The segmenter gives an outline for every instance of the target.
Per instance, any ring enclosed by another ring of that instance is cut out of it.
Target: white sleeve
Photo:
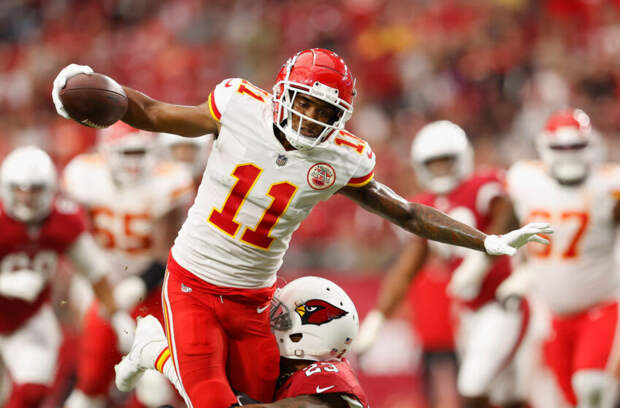
[[[347,184],[348,186],[357,187],[363,186],[371,181],[374,177],[374,170],[376,163],[376,156],[367,142],[363,141],[365,145],[360,155],[361,157],[359,160],[357,167],[353,173]],[[361,141],[363,139],[357,139]]]
[[[109,266],[104,254],[95,241],[91,234],[84,232],[77,238],[68,250],[67,254],[70,259],[79,272],[93,283],[98,281],[107,274],[109,270]]]
[[[226,79],[218,84],[213,91],[209,94],[208,101],[208,106],[212,117],[219,122],[222,118],[234,93],[237,91],[243,80],[239,78],[229,78],[231,79]]]

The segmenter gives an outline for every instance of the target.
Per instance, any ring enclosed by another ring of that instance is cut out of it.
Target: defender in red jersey
[[[345,124],[352,114],[355,91],[354,77],[342,58],[333,52],[323,49],[309,49],[297,53],[282,66],[271,94],[240,78],[225,79],[217,85],[204,104],[196,106],[180,106],[157,101],[133,89],[124,87],[130,106],[122,120],[135,128],[192,137],[211,133],[216,138],[197,196],[172,248],[163,293],[170,347],[185,392],[196,406],[225,408],[235,399],[231,387],[245,390],[256,399],[267,400],[272,396],[264,393],[271,388],[277,377],[277,349],[270,332],[268,316],[263,312],[272,297],[277,274],[293,233],[317,203],[337,193],[345,195],[369,210],[414,233],[424,237],[497,255],[512,254],[529,240],[545,241],[535,234],[551,231],[548,224],[535,224],[502,236],[487,235],[430,207],[407,201],[374,179],[375,155],[367,142],[345,130]],[[60,72],[54,82],[52,96],[59,115],[69,118],[58,95],[68,79],[79,73],[92,73],[92,68],[71,64]]]
[[[346,293],[337,285],[326,279],[315,277],[302,277],[277,290],[271,305],[270,314],[271,327],[278,343],[280,358],[280,374],[274,394],[276,402],[264,404],[257,402],[245,394],[238,393],[236,406],[262,407],[333,408],[347,407],[352,408],[369,408],[367,398],[348,362],[344,357],[356,336],[358,328],[358,318],[355,306]],[[151,315],[139,321],[131,352],[117,366],[116,384],[120,389],[126,391],[132,388],[145,370],[155,369],[163,373],[181,391],[179,380],[170,358],[170,353],[162,327]]]
[[[460,362],[458,377],[458,391],[465,399],[468,407],[486,407],[489,399],[496,404],[516,404],[525,400],[525,391],[518,375],[525,370],[520,361],[523,353],[518,354],[528,325],[529,314],[526,302],[521,303],[517,310],[507,310],[495,300],[495,290],[511,273],[509,259],[505,256],[491,258],[484,254],[429,242],[421,239],[413,239],[386,278],[380,293],[376,309],[370,312],[363,324],[357,349],[362,352],[372,343],[385,316],[389,316],[404,297],[410,282],[429,259],[430,252],[442,258],[453,272],[447,290],[458,313],[455,334],[455,343]],[[499,234],[507,230],[515,220],[511,204],[503,187],[502,173],[498,171],[473,172],[473,152],[465,133],[459,126],[447,121],[429,123],[417,134],[412,146],[412,162],[421,184],[428,190],[412,200],[434,207],[467,224],[489,233]],[[435,313],[431,308],[418,313]]]
[[[128,330],[133,322],[129,316],[117,313],[111,290],[105,277],[107,266],[92,237],[85,231],[85,218],[79,206],[72,202],[56,196],[56,172],[48,155],[40,149],[32,147],[23,147],[14,151],[6,157],[1,167],[0,233],[0,354],[13,382],[12,392],[4,406],[9,408],[38,407],[44,398],[55,372],[61,339],[60,329],[50,304],[51,285],[60,256],[67,255],[80,272],[90,281],[96,294],[105,307],[105,312],[118,331]]]

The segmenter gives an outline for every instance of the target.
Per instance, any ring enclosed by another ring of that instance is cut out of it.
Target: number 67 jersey
[[[372,180],[375,156],[366,142],[345,131],[334,133],[325,141],[310,151],[286,151],[276,138],[274,132],[271,95],[242,79],[228,79],[219,84],[209,96],[208,105],[211,114],[222,126],[215,142],[195,201],[171,251],[173,258],[180,266],[211,284],[219,286],[243,288],[261,288],[273,285],[292,234],[318,202],[327,199],[345,185],[362,186]]]
[[[528,264],[533,272],[535,292],[554,313],[563,315],[576,313],[602,301],[615,298],[620,288],[619,272],[614,264],[613,253],[616,231],[612,210],[620,196],[620,166],[604,166],[593,169],[589,176],[582,184],[575,186],[563,186],[549,175],[541,162],[521,161],[512,166],[508,173],[508,190],[522,224],[534,221],[550,222],[555,230],[548,246],[532,243],[528,245]]]

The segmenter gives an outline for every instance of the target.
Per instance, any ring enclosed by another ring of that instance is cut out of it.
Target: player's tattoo
[[[339,192],[352,199],[369,211],[381,216],[412,233],[428,239],[484,251],[484,240],[486,235],[480,231],[456,220],[431,207],[416,203],[410,203],[383,184],[374,180],[362,187],[344,187]]]

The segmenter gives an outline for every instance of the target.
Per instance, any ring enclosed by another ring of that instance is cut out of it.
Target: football
[[[111,125],[123,117],[128,107],[128,99],[120,85],[109,77],[101,74],[94,73],[92,74],[79,74],[70,78],[65,86],[59,93],[60,99],[71,118],[83,125],[95,128],[103,128]]]

